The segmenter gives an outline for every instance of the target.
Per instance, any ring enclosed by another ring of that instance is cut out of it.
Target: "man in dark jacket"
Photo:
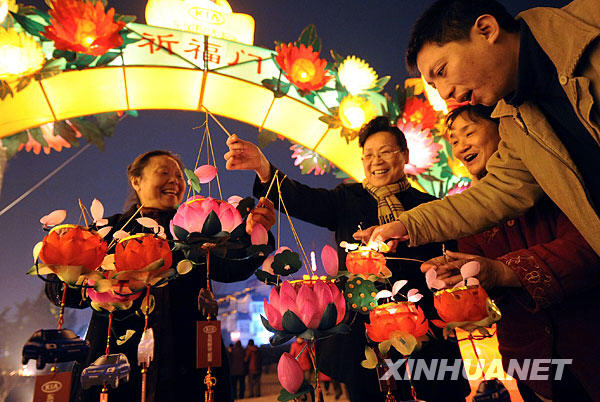
[[[363,150],[362,161],[366,179],[362,184],[341,184],[332,190],[311,188],[279,174],[282,196],[288,211],[294,217],[335,231],[336,242],[353,242],[352,234],[359,228],[391,221],[398,214],[435,198],[411,187],[404,173],[404,166],[408,161],[409,154],[404,134],[384,117],[377,117],[361,129],[359,142]],[[319,369],[334,379],[346,383],[352,401],[384,401],[384,394],[380,392],[376,372],[361,367],[366,343],[365,325],[368,315],[353,311],[346,316],[347,323],[352,322],[350,334],[329,337],[317,343]],[[257,174],[253,193],[264,195],[271,179],[277,171],[254,144],[241,140],[235,135],[227,140],[230,151],[225,155],[228,169],[243,169],[254,170]],[[448,374],[442,381],[414,381],[418,396],[430,402],[441,401],[462,401],[469,390],[467,382],[460,375],[458,380],[451,380]],[[393,273],[391,282],[402,279],[409,280],[405,289],[418,288],[425,297],[419,303],[428,318],[434,316],[433,300],[420,271],[418,262],[388,260],[387,265]],[[411,357],[428,359],[435,358],[450,360],[461,359],[457,345],[435,339]],[[431,244],[426,246],[409,248],[402,244],[390,257],[401,257],[419,260],[427,260],[441,251],[441,244]],[[399,381],[397,395],[401,400],[410,398],[410,389],[407,381]],[[345,261],[345,251],[338,247],[339,261]],[[275,200],[278,195],[272,191],[270,197]]]

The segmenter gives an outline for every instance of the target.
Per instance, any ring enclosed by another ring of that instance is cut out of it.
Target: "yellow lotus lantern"
[[[146,7],[146,22],[151,25],[191,32],[251,45],[253,44],[254,30],[254,20],[249,14],[233,13],[229,3],[225,0],[149,0]]]
[[[42,68],[45,62],[45,58],[40,45],[33,37],[25,33],[19,33],[12,29],[4,29],[0,28],[0,80],[14,80],[20,76],[32,74]]]
[[[352,130],[356,130],[360,129],[362,125],[374,118],[378,114],[373,104],[367,99],[363,97],[355,95],[348,95],[341,100],[339,107],[339,118],[345,128]]]
[[[354,56],[349,56],[341,63],[337,73],[340,81],[350,94],[358,94],[374,87],[376,84],[378,77],[377,73],[365,61]]]

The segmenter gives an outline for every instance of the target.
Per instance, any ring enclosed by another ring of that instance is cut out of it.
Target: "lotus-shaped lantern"
[[[41,275],[56,274],[61,280],[70,285],[76,284],[82,275],[88,274],[100,266],[106,254],[107,245],[103,238],[95,231],[81,226],[67,224],[54,227],[43,240],[40,248],[34,249],[34,255],[39,257],[43,264],[32,267],[28,273]]]
[[[378,306],[369,312],[370,323],[366,323],[367,336],[373,341],[379,343],[379,348],[384,355],[388,352],[390,346],[394,346],[398,351],[404,355],[409,355],[419,344],[428,331],[428,322],[422,310],[412,302],[397,302],[393,303],[388,303]]]
[[[458,327],[470,332],[477,330],[485,335],[489,332],[485,329],[501,318],[501,313],[495,304],[488,296],[485,290],[479,285],[463,286],[448,289],[444,289],[440,290],[434,294],[434,305],[438,314],[443,321],[437,320],[432,320],[433,325],[444,328],[444,336],[446,337],[451,333],[454,328]]]
[[[224,201],[214,199],[210,197],[205,198],[201,196],[193,196],[181,204],[171,222],[171,232],[176,240],[186,240],[190,234],[197,233],[207,236],[215,236],[222,232],[230,233],[234,229],[241,224],[242,218],[237,209],[232,205]]]
[[[346,259],[346,266],[348,271],[353,274],[361,276],[366,279],[372,275],[382,278],[386,278],[391,277],[391,272],[387,267],[385,258],[383,254],[370,248],[364,247],[360,247],[356,250],[348,252]]]
[[[346,303],[343,295],[333,282],[316,279],[309,279],[295,282],[284,281],[279,288],[275,287],[271,290],[269,301],[264,300],[264,307],[267,318],[261,317],[264,325],[267,329],[275,334],[270,340],[273,345],[283,343],[295,336],[299,336],[307,340],[311,340],[326,333],[338,333],[347,330],[347,326],[341,323],[346,311]]]
[[[115,250],[115,264],[116,274],[112,277],[121,281],[129,281],[129,287],[133,290],[137,290],[149,284],[154,285],[163,279],[168,277],[174,274],[174,270],[170,269],[172,262],[172,254],[167,240],[158,237],[152,234],[136,234],[119,240]]]

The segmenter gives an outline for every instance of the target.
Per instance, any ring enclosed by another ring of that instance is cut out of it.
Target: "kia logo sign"
[[[61,382],[57,381],[49,381],[45,383],[41,386],[41,388],[42,392],[47,393],[55,393],[61,390],[63,386]]]
[[[217,11],[204,8],[196,7],[191,7],[189,11],[190,16],[202,22],[219,25],[224,23],[225,21],[223,14]]]
[[[203,332],[206,334],[212,334],[216,332],[217,331],[217,327],[213,325],[208,325],[203,328]]]

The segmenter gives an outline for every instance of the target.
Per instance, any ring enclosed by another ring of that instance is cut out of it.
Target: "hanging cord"
[[[295,240],[302,254],[304,261],[304,265],[310,278],[311,274],[309,260],[303,247],[299,237],[296,231],[290,216],[288,212],[282,197],[281,190],[281,184],[286,177],[285,175],[281,181],[277,178],[277,182],[278,194],[280,204],[283,208],[286,216],[290,225],[291,230]]]
[[[45,177],[16,199],[3,209],[0,212],[0,217],[38,188],[51,178],[57,173],[61,170],[84,151],[92,145],[88,143],[80,149],[80,150],[65,161],[56,168]]]

